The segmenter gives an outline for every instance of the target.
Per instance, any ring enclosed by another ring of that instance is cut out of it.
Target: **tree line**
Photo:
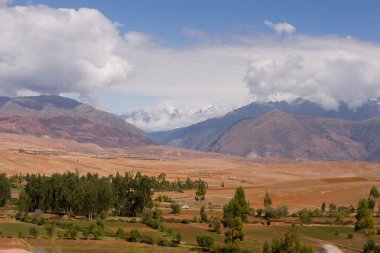
[[[68,172],[63,174],[55,173],[50,176],[37,174],[27,175],[23,178],[26,184],[20,193],[18,203],[20,215],[25,215],[29,212],[39,209],[46,213],[80,215],[86,216],[91,219],[104,212],[107,212],[112,209],[115,215],[133,217],[141,215],[143,211],[152,201],[151,197],[154,191],[162,191],[190,189],[203,187],[207,184],[200,179],[194,181],[188,178],[184,182],[178,179],[173,182],[166,181],[166,175],[162,172],[158,177],[142,175],[139,171],[135,174],[131,172],[127,172],[123,176],[118,173],[114,176],[102,177],[97,174],[89,174],[81,176],[78,173]]]

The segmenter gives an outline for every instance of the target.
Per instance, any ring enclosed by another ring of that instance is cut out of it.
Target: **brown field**
[[[194,202],[194,191],[187,191],[180,193],[175,192],[163,193],[177,199],[181,203],[190,205],[190,210],[184,210],[183,215],[192,216],[198,212],[200,206],[210,203],[212,207],[218,209],[232,197],[236,188],[240,186],[244,187],[248,198],[252,206],[256,208],[262,207],[262,201],[266,190],[270,192],[274,205],[287,204],[291,212],[304,208],[318,208],[324,200],[327,204],[332,202],[338,205],[355,205],[359,199],[367,197],[369,190],[372,185],[380,187],[380,163],[374,163],[340,161],[338,162],[324,162],[312,161],[292,162],[284,160],[255,160],[204,153],[182,149],[155,146],[122,150],[108,149],[103,149],[91,144],[80,144],[72,141],[47,139],[28,136],[21,137],[16,135],[2,134],[0,138],[0,171],[9,175],[18,174],[34,173],[51,174],[55,172],[77,171],[82,174],[87,173],[98,173],[105,176],[119,172],[133,171],[156,176],[163,172],[171,179],[184,179],[188,176],[194,179],[200,178],[208,182],[209,186],[206,196],[206,200],[199,203]],[[220,186],[223,180],[225,187]],[[24,151],[18,152],[21,147]]]

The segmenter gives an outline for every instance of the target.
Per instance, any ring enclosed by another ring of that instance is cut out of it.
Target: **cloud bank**
[[[79,10],[67,9],[55,9],[44,6],[29,6],[21,6],[0,8],[0,29],[2,36],[0,43],[0,92],[9,95],[17,95],[21,93],[35,92],[40,93],[58,94],[66,92],[74,92],[84,95],[91,91],[108,87],[120,82],[124,82],[132,67],[130,63],[119,53],[122,41],[118,33],[117,27],[97,10],[84,8]]]

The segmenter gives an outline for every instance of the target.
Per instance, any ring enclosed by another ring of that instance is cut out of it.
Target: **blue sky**
[[[0,95],[17,96],[22,95],[55,94],[72,97],[109,111],[119,114],[143,110],[133,115],[130,122],[148,131],[168,129],[186,125],[214,116],[219,116],[233,109],[254,101],[289,100],[300,97],[314,101],[329,109],[334,109],[341,99],[354,107],[373,97],[380,96],[380,23],[380,1],[352,0],[283,0],[279,1],[217,0],[120,0],[116,1],[94,0],[0,0],[0,30],[7,36],[0,44]]]
[[[58,8],[79,8],[84,7],[98,9],[111,20],[123,24],[120,30],[123,34],[129,30],[134,30],[150,34],[163,39],[170,45],[180,45],[186,43],[187,38],[182,35],[182,30],[186,27],[197,29],[212,33],[250,33],[260,31],[270,31],[263,24],[263,20],[270,20],[274,22],[286,22],[296,25],[298,32],[307,34],[322,35],[332,34],[345,36],[350,35],[366,40],[380,41],[380,1],[356,0],[265,0],[258,1],[252,0],[157,0],[115,0],[111,1],[99,0],[53,0],[47,1],[33,0],[31,4],[42,4]],[[29,2],[16,0],[12,4],[24,4]]]

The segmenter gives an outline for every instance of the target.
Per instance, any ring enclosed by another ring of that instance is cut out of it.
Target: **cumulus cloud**
[[[287,35],[294,33],[296,30],[296,28],[292,25],[288,23],[285,22],[281,23],[272,23],[271,21],[265,20],[264,23],[266,25],[269,27],[273,28],[276,32],[278,34],[289,34]]]
[[[16,95],[19,91],[55,94],[66,92],[75,92],[83,95],[91,91],[108,87],[124,81],[132,68],[131,64],[119,53],[122,41],[119,35],[116,25],[110,21],[97,10],[83,8],[78,10],[68,9],[55,9],[40,5],[36,6],[21,6],[0,8],[0,29],[2,33],[2,38],[0,42],[0,90],[3,94]]]
[[[244,79],[252,94],[256,100],[263,101],[278,99],[289,100],[300,97],[316,102],[328,109],[337,109],[340,101],[345,101],[352,109],[372,98],[380,97],[380,60],[377,56],[380,52],[379,46],[357,41],[353,41],[342,38],[310,38],[305,38],[294,42],[281,53],[282,48],[274,49],[272,57],[253,60],[250,64]]]

